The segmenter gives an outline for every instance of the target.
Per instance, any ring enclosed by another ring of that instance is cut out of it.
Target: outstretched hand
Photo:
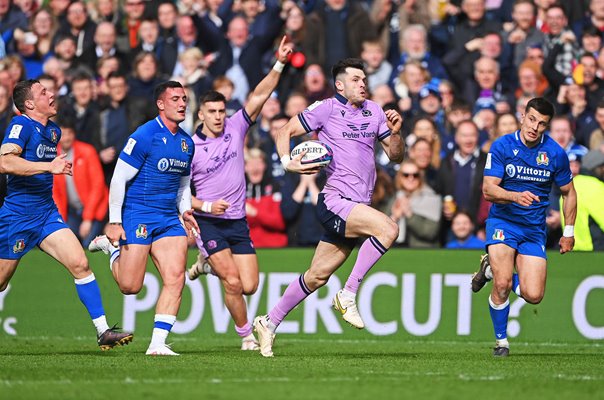
[[[277,60],[282,63],[285,64],[289,61],[289,58],[293,52],[293,48],[291,44],[292,43],[286,43],[287,39],[288,38],[284,35],[281,40],[277,54]]]
[[[196,238],[199,237],[199,228],[197,222],[194,217],[193,214],[193,208],[182,213],[182,217],[187,235],[191,235],[191,236]]]

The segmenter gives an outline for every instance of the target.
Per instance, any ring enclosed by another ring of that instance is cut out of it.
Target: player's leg
[[[350,254],[352,247],[340,244],[331,243],[321,240],[317,246],[309,269],[297,279],[288,286],[280,300],[272,309],[267,316],[258,316],[254,321],[254,328],[258,335],[258,339],[260,343],[261,353],[264,357],[273,357],[272,347],[277,327],[287,315],[292,310],[302,301],[313,292],[325,284],[329,278],[346,260]]]
[[[103,350],[107,350],[118,345],[128,344],[133,338],[132,333],[120,332],[115,328],[110,328],[107,323],[99,287],[94,275],[89,267],[87,259],[79,241],[73,232],[66,227],[54,231],[46,236],[39,245],[41,249],[62,264],[71,273],[75,280],[76,289],[80,300],[86,308],[97,331],[99,345]],[[43,229],[49,229],[48,225]]]
[[[496,342],[496,346],[494,352],[494,356],[507,356],[509,352],[509,344],[507,340],[507,325],[509,313],[509,295],[512,285],[512,277],[514,269],[514,264],[516,256],[516,250],[508,245],[500,243],[501,244],[493,244],[488,247],[488,251],[493,278],[493,284],[489,301],[489,308],[495,334]]]
[[[532,256],[521,254],[517,256],[518,281],[522,283],[521,297],[530,304],[539,304],[543,298],[546,284],[547,269],[546,266],[546,259],[536,256]],[[520,293],[519,286],[518,289]]]
[[[8,286],[9,282],[13,275],[16,270],[18,264],[20,260],[18,259],[0,259],[0,292],[4,291]]]
[[[247,317],[247,305],[243,295],[252,294],[256,290],[258,283],[258,266],[255,254],[232,254],[231,248],[226,248],[212,254],[209,259],[215,273],[220,279],[225,291],[225,303],[234,321],[237,334],[242,338],[242,350],[258,350],[259,348],[255,338],[252,333],[253,329]]]
[[[146,269],[147,260],[152,246],[148,244],[126,244],[116,248],[110,246],[114,249],[110,261],[110,267],[114,278],[121,292],[127,295],[135,294],[139,293],[143,286]]]
[[[187,249],[187,238],[184,236],[168,236],[160,237],[152,243],[150,253],[154,263],[158,270],[162,279],[162,287],[156,307],[156,313],[154,321],[154,328],[151,342],[147,351],[148,355],[177,355],[166,344],[166,339],[176,320],[176,316],[180,306],[185,280],[185,273]]]

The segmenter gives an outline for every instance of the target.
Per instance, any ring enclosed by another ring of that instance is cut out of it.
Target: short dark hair
[[[538,112],[543,115],[549,116],[551,121],[555,114],[555,109],[552,103],[542,97],[537,97],[530,100],[527,104],[525,109],[525,113],[529,112],[530,108],[532,108]]]
[[[600,33],[599,29],[594,26],[590,24],[585,26],[582,31],[582,36],[595,36],[600,37]]]
[[[598,102],[596,106],[596,108],[604,108],[604,98],[601,98]]]
[[[227,100],[223,94],[214,90],[209,90],[203,94],[200,100],[200,105],[202,105],[209,102],[222,102],[226,104]]]
[[[127,76],[123,73],[119,71],[113,71],[109,73],[106,79],[108,81],[113,78],[124,79],[126,82],[127,80]]]
[[[345,73],[347,68],[352,68],[359,69],[365,72],[363,60],[356,58],[348,58],[338,61],[332,68],[332,75],[334,82],[335,82],[340,74]]]
[[[78,70],[75,74],[71,80],[72,84],[78,81],[91,81],[93,80],[93,76],[89,73],[86,71]]]
[[[290,118],[288,115],[282,112],[280,112],[271,118],[270,122],[286,119],[287,120],[291,119]]]
[[[180,82],[174,81],[166,81],[159,84],[155,87],[153,95],[155,103],[156,102],[157,102],[162,95],[170,88],[183,88],[182,84]]]
[[[32,86],[40,81],[33,79],[18,82],[15,86],[13,90],[13,102],[18,111],[25,114],[25,100],[33,100],[32,90]]]

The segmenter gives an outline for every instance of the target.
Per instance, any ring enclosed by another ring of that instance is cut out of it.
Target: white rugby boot
[[[275,335],[268,327],[267,314],[262,316],[257,316],[254,320],[253,324],[254,330],[257,334],[260,347],[260,352],[262,356],[267,357],[273,357],[273,353],[272,348],[274,341]]]
[[[344,320],[350,324],[354,327],[358,329],[363,329],[365,325],[360,315],[354,298],[346,298],[343,294],[341,289],[334,297],[332,303],[334,309],[340,312]]]

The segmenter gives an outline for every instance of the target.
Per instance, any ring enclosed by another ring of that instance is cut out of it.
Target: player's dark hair
[[[37,80],[31,79],[18,82],[15,86],[13,90],[13,102],[18,111],[25,114],[26,109],[24,104],[26,100],[33,100],[32,89],[31,91],[33,85],[40,82]]]
[[[365,72],[363,60],[356,58],[348,58],[338,61],[332,68],[332,76],[335,84],[335,82],[340,74],[345,73],[347,68],[352,68],[359,69]]]
[[[210,102],[222,102],[226,104],[227,100],[223,94],[214,90],[210,90],[203,94],[203,95],[200,100],[200,105]]]
[[[154,97],[154,101],[157,102],[162,95],[170,88],[183,88],[182,84],[180,82],[174,81],[166,81],[159,84],[155,87],[153,97]]]
[[[530,100],[527,104],[525,109],[525,113],[529,112],[530,108],[532,108],[538,112],[543,115],[549,116],[551,120],[555,116],[555,111],[554,106],[549,101],[542,97],[537,97]]]

